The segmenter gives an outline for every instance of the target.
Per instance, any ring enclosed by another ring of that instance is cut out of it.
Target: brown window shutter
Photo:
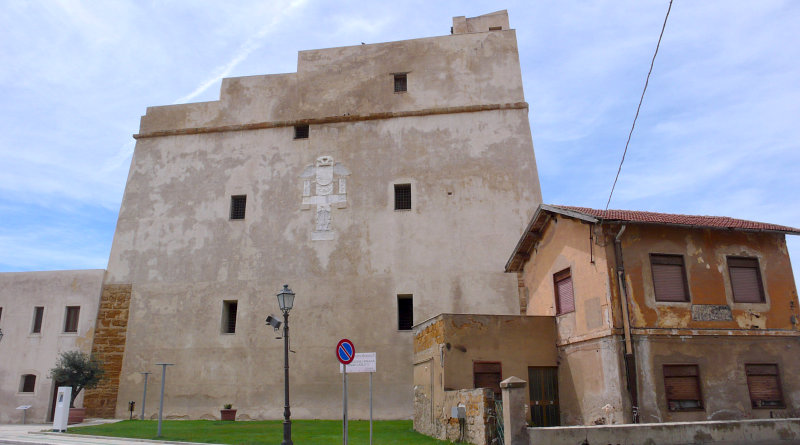
[[[747,382],[752,406],[755,408],[768,408],[783,407],[784,404],[778,376],[777,365],[770,364],[764,365],[746,365]]]
[[[554,274],[554,281],[557,304],[557,314],[564,314],[575,310],[573,286],[572,282],[570,269],[566,269]]]
[[[763,290],[760,274],[758,260],[754,258],[744,258],[728,257],[729,272],[734,301],[745,303],[759,303],[764,301]]]
[[[672,255],[650,254],[655,296],[656,301],[679,302],[684,302],[689,301],[688,288],[684,266],[683,257],[679,255]]]
[[[664,365],[663,370],[665,390],[665,396],[668,408],[673,411],[686,410],[695,410],[702,409],[702,398],[700,388],[699,374],[697,365]]]

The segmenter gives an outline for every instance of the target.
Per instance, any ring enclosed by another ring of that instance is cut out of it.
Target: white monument
[[[71,396],[72,388],[68,386],[58,387],[58,391],[56,399],[56,403],[53,420],[53,431],[62,432],[66,432],[68,422]]]

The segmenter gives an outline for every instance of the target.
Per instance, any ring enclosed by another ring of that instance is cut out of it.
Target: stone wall
[[[130,299],[132,286],[128,284],[113,284],[103,286],[96,326],[94,341],[92,348],[92,354],[103,362],[106,373],[104,380],[95,388],[86,390],[84,404],[88,417],[114,418],[121,370],[125,348]]]
[[[445,391],[443,404],[433,411],[433,419],[429,418],[430,409],[428,407],[430,402],[424,393],[415,388],[415,409],[414,426],[416,430],[424,434],[440,439],[482,445],[491,443],[493,427],[492,426],[495,400],[493,391],[489,388],[469,389],[450,391]],[[459,419],[451,417],[452,408],[463,404],[466,412],[466,418],[460,423]]]

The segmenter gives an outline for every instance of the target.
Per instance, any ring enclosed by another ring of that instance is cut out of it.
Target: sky
[[[471,17],[506,8],[517,35],[523,80],[544,202],[604,209],[624,148],[668,6],[669,0],[620,0],[432,1],[378,2],[302,0],[240,1],[40,1],[5,0],[0,18],[0,272],[43,270],[106,268],[140,118],[149,106],[217,100],[222,77],[295,72],[298,50],[383,42],[449,34],[453,16]],[[673,5],[646,94],[610,208],[735,217],[800,227],[800,14],[800,1],[677,0]],[[796,276],[800,267],[800,236],[786,236]]]

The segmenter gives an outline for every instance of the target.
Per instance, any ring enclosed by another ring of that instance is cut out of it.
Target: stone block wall
[[[103,362],[106,373],[103,381],[95,389],[87,389],[84,399],[84,406],[89,417],[114,418],[118,392],[121,369],[125,349],[130,299],[132,286],[128,284],[103,285],[92,350],[92,354]]]
[[[493,391],[488,388],[466,389],[444,392],[444,402],[440,409],[433,412],[433,419],[425,418],[430,411],[427,407],[428,400],[421,394],[415,394],[415,411],[414,426],[416,430],[422,433],[439,439],[457,442],[465,442],[477,445],[483,445],[491,443],[493,431],[493,417],[495,400]],[[466,416],[460,423],[459,419],[451,417],[451,409],[460,405],[465,406]]]

